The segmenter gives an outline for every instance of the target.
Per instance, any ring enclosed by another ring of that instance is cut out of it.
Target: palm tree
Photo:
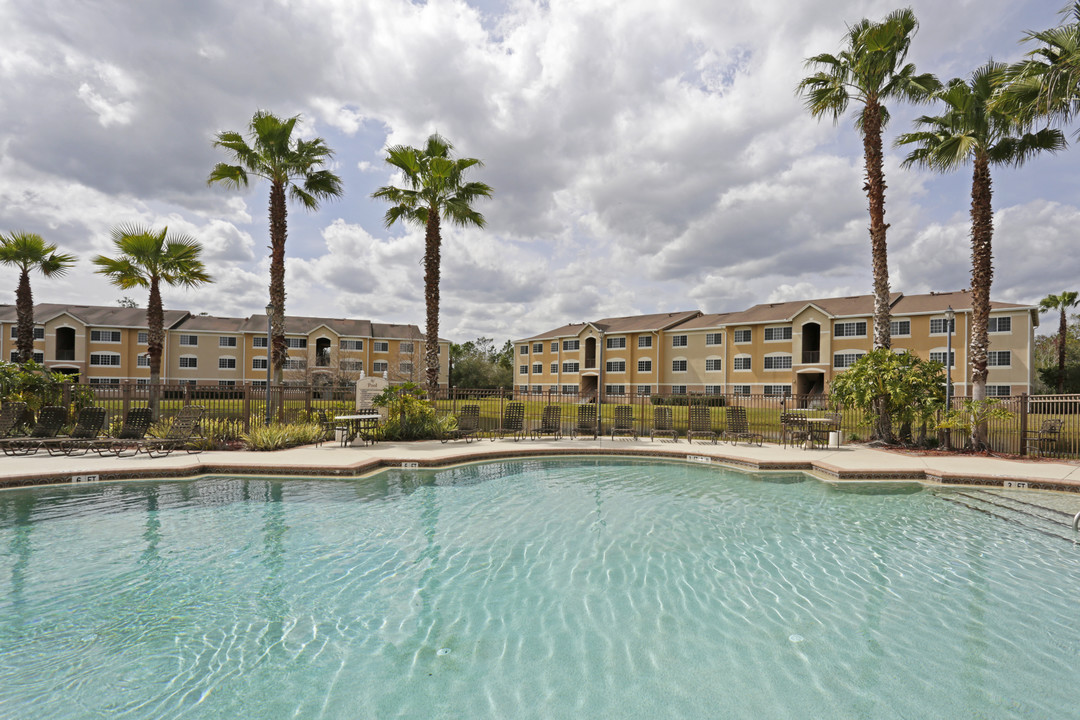
[[[1060,310],[1060,321],[1057,341],[1058,345],[1058,394],[1064,393],[1065,370],[1066,358],[1067,319],[1066,315],[1068,309],[1080,305],[1080,293],[1073,291],[1065,291],[1058,295],[1051,294],[1041,300],[1039,306],[1042,313]]]
[[[17,357],[20,364],[28,362],[33,358],[34,334],[33,299],[29,275],[35,269],[45,277],[60,277],[76,262],[76,256],[57,253],[57,245],[47,243],[37,234],[25,232],[13,232],[6,236],[0,235],[0,264],[13,266],[19,268],[20,276],[16,292],[17,336]]]
[[[1023,41],[1037,43],[1038,47],[1028,53],[1025,59],[1008,68],[1008,82],[997,101],[1014,113],[1030,120],[1040,116],[1054,118],[1066,124],[1080,112],[1080,2],[1076,2],[1070,7],[1066,7],[1062,12],[1066,19],[1062,24],[1044,31],[1028,31]]]
[[[441,218],[461,227],[473,226],[483,228],[486,219],[470,205],[477,199],[491,197],[493,189],[482,182],[464,182],[465,171],[474,166],[482,167],[484,163],[474,158],[452,158],[453,145],[438,134],[432,134],[423,149],[400,145],[388,148],[386,162],[399,170],[406,187],[385,186],[378,189],[371,197],[387,200],[392,205],[383,218],[388,228],[399,220],[425,227],[425,254],[426,346],[425,350],[427,390],[430,398],[434,398],[438,383],[439,365],[439,293],[441,241],[440,224]]]
[[[271,248],[269,298],[272,309],[272,351],[271,355],[275,384],[281,384],[284,363],[287,355],[285,336],[285,246],[287,235],[286,193],[309,210],[317,210],[320,200],[341,196],[342,190],[340,178],[329,170],[319,168],[333,157],[333,152],[321,137],[310,140],[293,139],[292,134],[300,115],[283,120],[269,112],[259,110],[253,117],[249,126],[250,145],[239,132],[225,131],[217,134],[214,146],[223,148],[230,152],[237,164],[218,163],[209,174],[208,184],[220,183],[233,188],[247,187],[250,175],[270,181],[269,223]]]
[[[854,122],[863,135],[865,170],[864,190],[869,200],[870,232],[874,292],[874,348],[890,348],[890,293],[888,272],[884,194],[883,156],[881,132],[890,117],[883,101],[894,99],[920,102],[926,100],[940,85],[931,74],[917,75],[913,64],[904,64],[912,38],[918,27],[917,19],[909,8],[891,12],[881,23],[864,19],[848,29],[845,48],[837,55],[823,54],[808,58],[805,65],[818,71],[799,82],[798,91],[805,99],[805,106],[813,117],[830,116],[837,123],[852,100],[863,105]],[[884,440],[892,440],[889,416],[880,402],[875,435]]]
[[[149,289],[147,312],[149,361],[150,365],[150,408],[156,418],[157,412],[157,394],[160,382],[164,332],[163,308],[160,291],[161,282],[171,286],[195,287],[212,281],[199,257],[203,247],[194,237],[179,233],[169,233],[167,226],[159,231],[136,224],[124,224],[112,229],[111,236],[118,255],[114,257],[97,256],[91,261],[100,268],[95,272],[108,276],[114,285],[124,290],[140,287]]]
[[[905,167],[916,165],[947,173],[971,161],[974,168],[971,191],[971,231],[972,253],[971,289],[972,314],[969,347],[969,362],[972,369],[972,399],[977,402],[985,401],[988,364],[990,292],[993,277],[992,254],[993,221],[991,165],[1019,165],[1040,151],[1056,152],[1065,146],[1065,138],[1059,130],[1046,128],[1034,133],[1020,133],[1018,118],[992,102],[997,89],[1004,80],[1006,65],[991,60],[973,72],[967,81],[956,77],[935,95],[946,105],[943,115],[920,117],[916,122],[919,131],[900,135],[896,144],[916,146],[902,163]],[[986,446],[987,425],[983,421],[972,428],[972,444],[978,450]]]

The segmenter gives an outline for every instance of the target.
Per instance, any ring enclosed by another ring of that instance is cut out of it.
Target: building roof
[[[677,326],[676,330],[694,330],[718,328],[728,324],[728,319],[736,313],[715,313],[711,314],[703,314],[693,318]]]
[[[220,317],[205,315],[191,315],[180,324],[179,329],[190,331],[237,333],[241,332],[241,327],[244,322],[243,318]]]
[[[576,336],[587,326],[591,325],[604,334],[660,331],[684,322],[702,314],[697,310],[605,318],[591,322],[571,323],[528,338],[519,339],[515,342],[526,342],[545,339]]]
[[[901,315],[943,312],[950,306],[957,312],[971,312],[971,292],[966,289],[961,291],[947,292],[935,292],[918,295],[905,295],[895,305],[892,311],[893,315]],[[1038,306],[991,301],[991,310],[1037,310]]]
[[[788,321],[808,306],[815,306],[830,317],[873,316],[874,295],[853,296],[793,301],[787,302],[758,304],[744,311],[730,314],[726,321],[728,325],[750,324]],[[895,304],[902,294],[893,292],[890,296],[890,304]]]
[[[147,310],[143,308],[44,303],[34,305],[34,324],[41,324],[66,313],[77,319],[86,325],[94,327],[147,328]],[[169,330],[190,315],[187,310],[164,310],[164,327]],[[15,305],[0,305],[0,322],[16,322],[17,314]]]

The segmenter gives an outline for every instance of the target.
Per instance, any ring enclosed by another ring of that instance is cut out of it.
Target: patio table
[[[340,439],[343,447],[352,442],[358,436],[374,444],[377,439],[377,432],[380,415],[376,413],[366,413],[362,414],[340,415],[335,416],[335,422],[344,423],[345,432],[341,434]]]

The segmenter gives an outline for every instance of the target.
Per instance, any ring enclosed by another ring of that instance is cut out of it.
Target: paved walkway
[[[250,474],[280,476],[359,476],[383,467],[435,467],[470,461],[510,457],[566,455],[608,455],[675,458],[700,462],[714,462],[758,470],[804,470],[830,480],[905,479],[936,483],[1008,486],[1026,482],[1028,488],[1080,492],[1080,463],[1018,460],[957,455],[920,455],[885,451],[854,444],[837,449],[806,450],[772,445],[757,446],[621,439],[589,440],[499,441],[383,443],[372,446],[341,447],[334,443],[270,452],[208,452],[192,455],[181,452],[153,460],[143,455],[125,458],[103,458],[93,455],[78,457],[51,457],[44,453],[24,458],[0,457],[0,487],[115,479],[189,477],[212,474]]]

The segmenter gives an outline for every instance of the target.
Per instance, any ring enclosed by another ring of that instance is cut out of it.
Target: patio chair
[[[480,425],[480,406],[474,404],[464,405],[457,417],[457,426],[453,429],[444,431],[440,439],[444,444],[452,439],[463,439],[468,443],[471,438],[479,439]]]
[[[577,418],[572,430],[571,437],[576,439],[579,435],[586,436],[592,435],[592,439],[598,439],[597,408],[595,404],[591,403],[578,404]]]
[[[809,423],[809,431],[810,445],[814,447],[820,446],[828,448],[830,433],[840,431],[842,416],[838,413],[829,413],[821,420]]]
[[[718,437],[717,432],[713,429],[712,424],[711,415],[708,407],[698,405],[689,407],[689,425],[687,435],[689,443],[696,436],[707,437],[711,437],[713,444],[716,444]]]
[[[27,407],[26,403],[13,401],[4,404],[0,410],[0,438],[7,438],[15,436],[16,432],[21,428]]]
[[[39,447],[44,447],[50,455],[65,455],[84,454],[90,450],[88,443],[97,440],[106,428],[108,411],[103,407],[90,407],[80,410],[75,426],[68,437],[59,437],[40,441]]]
[[[756,441],[760,447],[763,442],[763,435],[749,431],[746,407],[736,406],[730,406],[725,409],[726,423],[726,428],[724,432],[724,439],[736,446],[739,440],[746,440],[748,445]]]
[[[610,431],[610,435],[613,440],[616,435],[627,435],[632,436],[635,441],[638,436],[633,419],[633,408],[628,405],[619,405],[614,408],[614,419]]]
[[[501,426],[492,434],[492,442],[498,437],[505,437],[508,435],[516,441],[522,439],[525,435],[524,419],[525,413],[525,405],[521,402],[510,402],[505,405]]]
[[[144,452],[152,458],[163,457],[168,455],[174,450],[187,446],[186,450],[190,454],[201,452],[202,448],[198,446],[191,447],[192,440],[203,439],[200,430],[200,423],[205,410],[202,406],[188,405],[183,407],[174,418],[169,429],[163,437],[157,438],[146,438],[139,442],[135,452]]]
[[[557,405],[546,405],[543,410],[540,425],[534,428],[532,432],[533,439],[538,439],[546,435],[558,439],[562,437],[561,420],[561,406]]]
[[[1043,421],[1039,429],[1027,432],[1024,436],[1024,445],[1026,452],[1030,453],[1033,451],[1039,455],[1054,454],[1062,431],[1063,419],[1050,419]]]
[[[783,446],[787,447],[790,443],[791,447],[800,444],[805,445],[809,438],[809,423],[805,414],[789,412],[790,413],[781,413],[780,419],[781,423],[781,439]]]
[[[653,410],[653,424],[650,430],[650,442],[657,436],[665,436],[670,434],[673,441],[677,442],[678,436],[677,432],[674,427],[672,411],[670,407],[662,406],[656,406]]]
[[[85,443],[87,447],[102,456],[110,455],[121,457],[126,453],[135,454],[144,438],[152,422],[152,414],[149,407],[130,408],[124,418],[121,428],[114,438],[105,438]]]
[[[5,455],[14,456],[27,455],[37,451],[41,440],[55,438],[63,427],[67,420],[67,412],[65,408],[58,406],[46,406],[40,411],[37,421],[27,437],[11,438],[0,441],[0,447]]]

